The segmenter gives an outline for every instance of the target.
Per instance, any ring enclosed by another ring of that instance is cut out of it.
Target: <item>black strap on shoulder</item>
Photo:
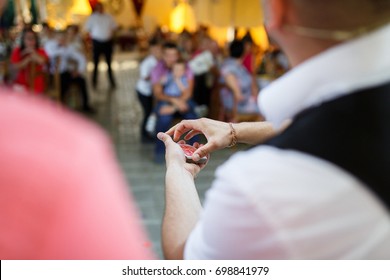
[[[324,159],[337,165],[365,183],[390,210],[390,83],[378,87],[361,90],[355,93],[324,103],[320,106],[308,109],[297,115],[290,127],[280,135],[273,138],[265,144],[283,149],[290,149],[300,151]]]

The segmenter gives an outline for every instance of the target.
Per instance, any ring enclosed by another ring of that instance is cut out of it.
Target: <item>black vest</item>
[[[288,149],[300,151],[328,161],[340,167],[365,183],[378,198],[390,209],[390,83],[367,89],[324,103],[319,106],[303,111],[295,117],[293,123],[281,134],[268,141],[265,145],[275,146],[281,149]]]

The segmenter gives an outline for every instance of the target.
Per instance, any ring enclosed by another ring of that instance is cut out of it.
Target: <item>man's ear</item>
[[[286,12],[287,6],[286,0],[265,0],[263,1],[264,5],[263,4],[264,9],[265,23],[268,30],[278,30],[282,28],[285,23],[287,11]]]

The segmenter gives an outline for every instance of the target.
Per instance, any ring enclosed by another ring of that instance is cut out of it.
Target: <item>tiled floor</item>
[[[152,161],[153,149],[153,144],[141,144],[139,138],[139,126],[142,112],[134,89],[138,74],[138,55],[134,53],[116,53],[113,65],[118,85],[116,91],[109,91],[108,82],[104,64],[100,64],[99,86],[97,90],[90,93],[93,106],[97,109],[97,114],[92,118],[105,129],[111,137],[116,148],[118,159],[122,167],[132,192],[141,211],[144,225],[147,229],[155,252],[162,259],[161,245],[160,244],[161,224],[164,206],[164,186],[165,164],[157,165]],[[226,160],[236,149],[228,149],[214,153],[208,165],[199,175],[196,182],[198,190],[202,200],[205,192],[210,187],[216,167]]]

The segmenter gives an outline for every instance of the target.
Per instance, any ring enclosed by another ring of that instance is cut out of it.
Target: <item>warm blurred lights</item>
[[[184,29],[190,32],[192,32],[196,31],[197,27],[196,19],[195,16],[193,8],[186,2],[185,1],[180,3],[172,10],[172,11],[170,15],[170,30],[176,33],[181,33]]]
[[[74,3],[71,9],[71,13],[77,15],[90,15],[92,11],[91,6],[88,0],[76,0],[78,1],[74,1]]]
[[[261,24],[262,22],[262,13],[257,4],[254,3],[255,0],[246,1],[245,9],[237,7],[240,5],[227,5],[232,1],[240,2],[237,0],[233,0],[217,2],[202,2],[200,1],[194,2],[194,8],[185,0],[180,0],[176,7],[172,8],[175,1],[171,0],[146,0],[143,16],[156,17],[156,23],[163,27],[164,32],[171,31],[176,33],[180,33],[185,29],[191,32],[197,31],[197,18],[195,15],[195,10],[197,15],[201,14],[200,19],[201,23],[209,26],[209,35],[217,41],[221,46],[233,39],[233,29],[226,26],[218,25],[216,21],[220,18],[225,17],[225,21],[232,23],[231,19],[232,13],[230,9],[234,6],[237,13],[234,17],[234,23],[244,23],[242,18],[251,21],[249,26],[238,29],[237,37],[242,38],[248,29],[254,41],[262,50],[266,50],[269,45],[268,38],[264,28]],[[46,2],[51,12],[48,19],[51,25],[56,29],[64,29],[68,23],[74,23],[73,16],[86,16],[92,13],[91,5],[89,0],[69,0],[53,1]],[[168,15],[169,26],[166,25],[165,16]],[[252,27],[258,22],[260,24],[256,27]],[[100,0],[104,3],[110,0]],[[255,8],[248,10],[248,6]],[[67,5],[68,9],[64,9]]]

